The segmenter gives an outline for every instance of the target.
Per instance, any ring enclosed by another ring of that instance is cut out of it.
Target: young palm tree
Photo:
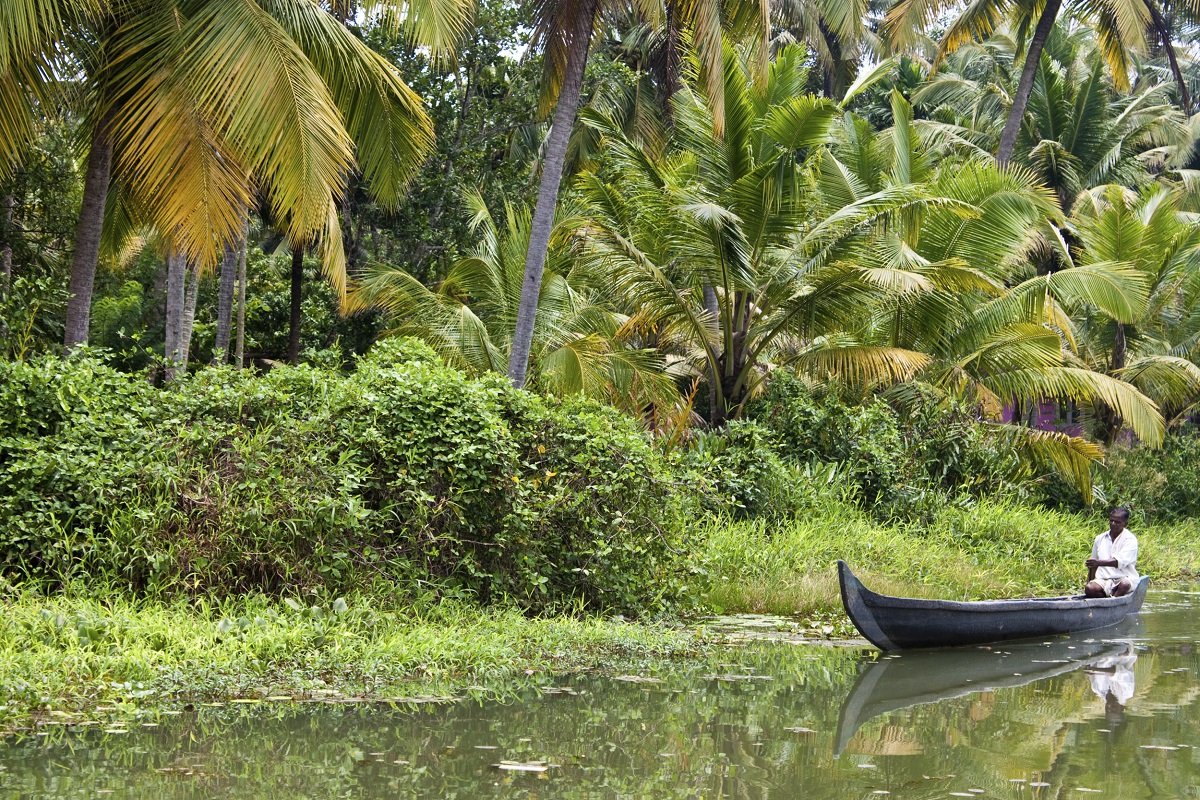
[[[1180,193],[1159,184],[1138,195],[1121,186],[1098,187],[1083,196],[1070,223],[1079,241],[1077,265],[1115,264],[1131,272],[1132,288],[1127,292],[1129,312],[1120,316],[1109,309],[1087,307],[1079,313],[1080,353],[1094,370],[1119,377],[1138,387],[1165,408],[1180,410],[1200,400],[1200,369],[1195,361],[1194,330],[1200,284],[1200,232],[1193,215],[1180,211]],[[1118,431],[1118,420],[1110,408],[1101,408],[1098,415],[1110,442]]]
[[[382,309],[392,324],[388,334],[413,336],[430,343],[448,363],[474,375],[506,372],[513,340],[532,219],[527,208],[506,204],[504,217],[497,221],[477,192],[467,196],[479,242],[472,254],[457,263],[437,289],[432,291],[404,271],[381,264],[372,264],[348,296],[348,308],[356,311],[370,307]],[[570,229],[560,226],[551,247],[540,295],[532,348],[530,386],[560,396],[581,394],[607,401],[640,416],[651,406],[661,409],[675,405],[680,397],[656,353],[634,348],[629,320],[611,311],[602,288],[604,283],[574,262]]]
[[[883,297],[870,309],[872,322],[847,341],[923,353],[927,360],[912,382],[904,382],[888,391],[896,399],[927,395],[929,388],[966,399],[988,418],[998,419],[1006,403],[1033,404],[1049,397],[1108,403],[1148,442],[1161,439],[1163,422],[1154,402],[1127,382],[1089,369],[1074,352],[1077,333],[1070,314],[1086,305],[1125,319],[1130,314],[1129,293],[1137,288],[1127,269],[1107,263],[1082,265],[1050,275],[1027,278],[1029,249],[1043,245],[1042,238],[1057,210],[1053,198],[1028,168],[1000,167],[986,154],[975,152],[963,157],[942,157],[935,169],[933,155],[946,141],[915,124],[903,98],[893,94],[893,129],[877,132],[859,120],[847,118],[834,145],[820,163],[818,185],[828,213],[898,180],[920,178],[928,195],[947,199],[917,216],[901,216],[885,231],[879,232],[862,265],[891,267],[893,275],[925,280],[925,287]],[[1009,426],[1006,433],[1031,461],[1054,464],[1088,492],[1089,464],[1103,454],[1097,447],[1079,438]]]
[[[532,341],[541,281],[566,157],[578,108],[584,73],[598,14],[610,4],[612,0],[537,0],[536,9],[535,43],[542,48],[545,68],[542,101],[544,113],[553,108],[552,123],[544,145],[539,187],[508,374],[517,387],[524,384]],[[655,25],[668,22],[687,32],[698,59],[699,79],[713,107],[712,123],[719,134],[723,128],[723,98],[724,38],[727,34],[753,42],[759,73],[766,71],[770,8],[768,0],[640,0],[635,4],[643,17]]]
[[[976,209],[959,200],[931,195],[922,184],[927,166],[920,160],[898,159],[888,178],[868,187],[821,147],[829,141],[840,110],[828,101],[805,95],[804,50],[791,46],[778,54],[761,89],[733,49],[726,50],[725,136],[714,136],[709,105],[694,92],[677,95],[673,146],[656,158],[634,147],[616,128],[610,129],[605,171],[581,175],[579,187],[588,202],[587,257],[614,275],[631,313],[653,332],[661,348],[675,350],[696,376],[708,380],[713,424],[736,415],[759,388],[771,364],[858,379],[895,381],[911,375],[929,360],[919,352],[887,345],[844,344],[869,320],[868,311],[880,298],[981,280],[955,263],[916,265],[907,261],[908,245],[895,241],[882,242],[877,234],[940,206],[969,217]],[[908,125],[897,136],[908,139],[913,133]]]

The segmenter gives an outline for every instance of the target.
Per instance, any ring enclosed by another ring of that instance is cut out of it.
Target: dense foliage
[[[163,392],[90,356],[66,362],[53,358],[5,364],[0,389],[5,416],[0,424],[0,538],[7,575],[57,585],[82,579],[149,593],[312,589],[327,594],[372,584],[410,598],[432,588],[466,593],[483,601],[508,600],[535,610],[569,605],[649,612],[685,599],[690,553],[667,463],[630,419],[593,403],[543,401],[498,379],[471,380],[441,364],[426,347],[401,342],[377,348],[350,376],[312,367],[282,368],[263,376],[231,370],[207,370]]]
[[[332,594],[367,585],[404,596],[457,594],[542,611],[578,606],[647,613],[689,604],[715,574],[695,527],[712,522],[785,528],[831,502],[884,526],[912,524],[970,539],[948,520],[999,500],[1080,512],[1097,503],[1129,503],[1138,522],[1199,517],[1200,250],[1193,12],[1156,2],[1007,4],[901,0],[886,4],[726,2],[718,5],[498,0],[248,3],[237,0],[18,0],[0,19],[0,548],[5,576],[49,588],[92,582],[148,594],[310,590]]]
[[[694,435],[667,451],[628,416],[590,401],[540,399],[495,376],[473,379],[443,364],[426,345],[403,339],[378,346],[349,373],[314,366],[280,367],[265,373],[208,369],[161,389],[94,356],[44,357],[0,366],[0,543],[6,579],[52,588],[89,582],[96,591],[121,590],[150,595],[313,592],[326,597],[370,587],[400,597],[460,595],[542,611],[572,606],[647,614],[690,605],[705,587],[710,566],[695,527],[703,520],[738,518],[785,526],[831,504],[859,508],[881,522],[926,523],[990,497],[1036,498],[1045,480],[1018,459],[1012,441],[961,410],[931,403],[899,412],[882,401],[855,406],[794,381],[778,381],[753,410],[754,419],[732,423],[721,431]],[[1167,461],[1146,448],[1119,452],[1097,484],[1155,520],[1194,516],[1195,437],[1171,439]]]

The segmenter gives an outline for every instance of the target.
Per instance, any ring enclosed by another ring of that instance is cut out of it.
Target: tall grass
[[[928,526],[878,522],[856,506],[831,499],[806,514],[778,522],[713,519],[704,526],[711,583],[706,599],[712,607],[728,612],[807,614],[840,609],[835,561],[843,558],[874,590],[907,596],[976,599],[1079,592],[1087,573],[1084,564],[1095,536],[1107,528],[1106,518],[1100,513],[1084,516],[1000,502],[982,502],[968,508],[950,507],[939,512]],[[1135,529],[1140,545],[1139,571],[1161,581],[1200,575],[1200,554],[1195,541],[1196,524],[1186,521]]]

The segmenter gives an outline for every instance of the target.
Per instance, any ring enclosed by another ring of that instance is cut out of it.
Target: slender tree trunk
[[[721,387],[721,372],[717,364],[709,364],[709,412],[710,424],[715,428],[723,422],[724,416]],[[714,287],[706,285],[703,289],[703,305],[706,312],[720,324],[718,300]]]
[[[665,125],[669,131],[673,129],[675,122],[672,99],[679,89],[681,84],[680,77],[682,70],[682,22],[680,18],[679,0],[667,0],[666,7],[665,40],[663,44],[662,73],[659,92],[659,99],[663,112]]]
[[[1015,144],[1031,92],[1043,49],[1061,6],[1061,0],[1047,0],[1041,16],[1029,45],[1018,86],[1001,137],[996,159],[999,164],[1004,165],[1010,162]]]
[[[304,245],[297,245],[292,248],[291,284],[291,298],[289,336],[289,341],[286,359],[289,363],[294,364],[298,363],[300,348],[300,336],[302,316],[302,297]]]
[[[508,376],[515,386],[522,387],[525,383],[543,272],[557,203],[557,198],[570,137],[578,107],[598,0],[581,0],[576,16],[574,30],[569,31],[568,59],[554,114],[552,125],[547,141],[538,196],[533,217],[518,313],[511,349]]]
[[[820,33],[823,38],[830,53],[832,64],[818,64],[821,71],[823,91],[827,99],[837,101],[841,100],[839,88],[838,73],[838,65],[842,59],[841,44],[836,35],[831,32],[823,20],[818,23]]]
[[[1160,11],[1157,0],[1145,0],[1145,4],[1152,18],[1152,24],[1161,41],[1168,58],[1171,70],[1177,85],[1181,105],[1185,113],[1191,115],[1191,99],[1187,84],[1177,60],[1177,55],[1171,39],[1171,31]]]
[[[13,255],[12,245],[13,223],[15,208],[15,197],[10,193],[4,197],[2,214],[0,214],[0,260],[0,292],[6,292],[11,284]]]
[[[248,232],[249,220],[248,216],[243,222],[243,228],[238,261],[237,292],[237,309],[235,359],[236,368],[240,370],[244,367],[244,342],[246,287],[246,273],[248,249]]]
[[[164,354],[167,364],[165,371],[165,380],[170,381],[175,379],[178,365],[183,361],[181,350],[182,327],[186,297],[186,277],[187,273],[186,260],[182,254],[171,252],[167,258],[167,280],[166,284]]]
[[[88,340],[91,301],[103,227],[105,206],[111,177],[112,145],[108,132],[108,120],[102,120],[93,132],[84,182],[83,199],[77,229],[68,290],[64,343],[69,353]]]
[[[1127,357],[1127,346],[1124,323],[1117,322],[1113,350],[1111,358],[1111,369],[1114,373],[1125,368]]]
[[[214,350],[212,363],[216,365],[225,364],[228,359],[228,355],[232,323],[234,295],[240,248],[234,244],[227,244],[224,249],[219,278],[217,321]]]
[[[193,331],[200,281],[200,273],[198,268],[185,270],[185,297],[182,318],[180,328],[180,338],[179,349],[181,356],[181,371],[186,372],[189,360],[191,339]]]

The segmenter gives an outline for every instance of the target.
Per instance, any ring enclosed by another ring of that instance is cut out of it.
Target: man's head
[[[1129,521],[1130,513],[1128,509],[1124,507],[1115,507],[1109,512],[1110,532],[1115,536],[1125,529]]]

